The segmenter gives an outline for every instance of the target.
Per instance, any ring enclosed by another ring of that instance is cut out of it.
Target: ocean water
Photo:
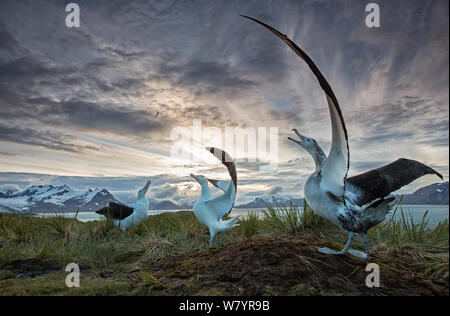
[[[411,214],[414,222],[420,222],[426,211],[428,211],[429,219],[428,227],[435,227],[438,223],[449,219],[449,205],[405,205],[399,207],[394,217],[398,219],[401,215],[400,209],[407,215]],[[79,212],[77,218],[79,221],[86,222],[100,220],[104,217],[94,212]],[[233,209],[230,215],[234,216],[238,214],[245,218],[250,213],[255,213],[261,216],[263,215],[261,209]],[[168,212],[189,211],[193,210],[150,210],[148,215],[154,215]],[[63,215],[69,218],[75,217],[75,212],[67,212],[65,213],[58,213],[58,215]],[[56,216],[52,213],[40,213],[36,216],[45,217]],[[301,207],[299,211],[303,211]]]

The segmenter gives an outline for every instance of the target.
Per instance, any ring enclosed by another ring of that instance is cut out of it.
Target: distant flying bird
[[[155,118],[157,118],[160,112],[157,112],[155,116]]]
[[[110,217],[114,220],[114,224],[119,227],[123,230],[125,230],[138,225],[146,219],[148,215],[149,206],[149,202],[147,198],[146,199],[146,194],[151,183],[150,179],[142,189],[138,191],[138,200],[136,203],[128,205],[112,202],[107,206],[95,212],[102,215]]]
[[[348,253],[363,259],[369,259],[369,248],[366,235],[367,231],[384,220],[388,212],[392,209],[394,198],[385,198],[392,192],[427,174],[434,174],[443,179],[441,174],[429,167],[417,161],[405,159],[400,159],[390,164],[347,179],[349,164],[349,152],[348,137],[343,116],[336,97],[329,84],[309,56],[285,35],[268,25],[254,18],[243,16],[260,24],[273,33],[289,46],[298,56],[306,62],[316,77],[325,93],[331,118],[332,134],[332,143],[328,158],[315,140],[301,135],[295,128],[294,131],[300,140],[289,139],[302,147],[313,157],[315,164],[315,170],[306,181],[304,188],[304,194],[307,202],[319,215],[329,220],[349,232],[349,239],[344,249],[340,251],[335,251],[328,248],[317,248],[321,253],[339,255]],[[349,249],[356,232],[361,236],[366,248],[366,253]]]
[[[197,175],[191,174],[190,176],[196,180],[201,186],[201,195],[198,201],[193,206],[194,213],[199,222],[208,227],[210,232],[209,248],[211,247],[216,234],[220,232],[225,232],[231,230],[239,219],[239,215],[236,216],[229,220],[222,220],[223,217],[229,214],[234,204],[237,190],[237,176],[235,163],[231,157],[224,151],[220,149],[212,147],[207,147],[206,149],[213,154],[226,166],[230,175],[232,182],[223,181],[208,179],[201,175]],[[208,185],[208,181],[209,181],[223,191],[225,193],[213,199]]]

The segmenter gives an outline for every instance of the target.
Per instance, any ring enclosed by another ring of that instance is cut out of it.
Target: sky
[[[154,182],[148,196],[182,203],[197,198],[201,189],[188,174],[199,173],[209,177],[227,179],[226,169],[202,148],[209,145],[224,148],[236,159],[238,171],[238,204],[261,196],[302,197],[304,181],[314,169],[314,163],[306,152],[287,139],[293,127],[316,140],[327,153],[331,142],[330,120],[324,94],[308,67],[280,40],[260,26],[239,16],[243,14],[257,18],[285,33],[309,54],[330,83],[340,103],[348,130],[351,159],[350,175],[355,175],[391,162],[401,157],[418,160],[436,169],[448,182],[449,108],[449,5],[447,0],[406,0],[374,1],[380,6],[380,28],[370,28],[365,25],[367,1],[283,0],[244,0],[84,1],[76,1],[80,8],[80,28],[68,28],[65,23],[67,1],[17,1],[3,0],[0,15],[0,188],[13,187],[22,188],[34,184],[68,184],[77,189],[92,187],[106,188],[126,201],[133,199],[136,189],[144,185],[148,177]],[[265,142],[267,150],[255,150],[253,141],[244,141],[242,149],[224,140],[239,128],[248,132],[252,139],[265,139],[257,131],[275,131],[276,137]],[[403,188],[401,192],[409,192],[440,180],[429,175]]]

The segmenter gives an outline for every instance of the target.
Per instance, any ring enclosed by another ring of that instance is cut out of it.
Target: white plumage
[[[210,238],[209,245],[211,248],[215,234],[222,232],[226,232],[233,228],[240,216],[238,215],[229,220],[222,220],[223,217],[230,213],[235,201],[237,186],[237,178],[235,165],[233,160],[226,152],[216,148],[206,148],[212,153],[227,167],[233,182],[220,181],[208,179],[201,175],[197,175],[191,174],[191,177],[195,179],[201,186],[201,195],[198,201],[193,206],[194,213],[199,222],[208,227],[210,232]],[[208,184],[209,181],[224,192],[223,194],[215,198],[212,197]]]
[[[302,59],[307,63],[325,93],[331,120],[332,134],[332,140],[330,152],[328,158],[315,140],[301,135],[295,128],[294,131],[300,140],[289,139],[298,144],[313,157],[315,164],[315,170],[306,181],[304,188],[304,195],[308,203],[318,214],[334,223],[349,232],[349,238],[344,250],[336,251],[326,248],[317,248],[321,252],[327,254],[344,254],[348,252],[357,257],[365,259],[369,259],[369,248],[366,236],[367,230],[383,221],[390,210],[394,199],[387,197],[390,193],[426,174],[437,174],[442,180],[442,175],[431,168],[417,161],[405,159],[400,159],[390,164],[347,179],[350,159],[348,140],[348,136],[343,116],[336,97],[328,82],[308,55],[285,35],[268,25],[253,18],[243,16],[256,22],[272,32],[284,42]],[[349,249],[356,233],[360,234],[365,245],[366,253]]]
[[[141,223],[148,217],[149,203],[148,199],[146,198],[146,194],[151,183],[150,179],[142,189],[138,191],[137,197],[138,199],[136,203],[131,204],[127,205],[113,202],[110,202],[108,206],[97,211],[96,213],[106,216],[109,216],[113,219],[116,226],[120,227],[121,230],[125,230],[135,226]]]

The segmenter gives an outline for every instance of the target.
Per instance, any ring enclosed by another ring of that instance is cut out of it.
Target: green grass
[[[303,207],[303,211],[302,212],[297,204],[291,203],[288,205],[284,204],[274,205],[268,205],[267,210],[263,210],[262,224],[267,230],[280,235],[301,235],[307,233],[318,233],[327,229],[334,225],[321,217],[311,209],[305,200]]]
[[[260,222],[258,213],[254,212],[249,212],[246,217],[242,219],[239,224],[241,229],[241,232],[244,237],[249,238],[255,236],[260,229]]]
[[[297,204],[290,203],[289,205],[283,204],[275,205],[268,205],[267,210],[263,210],[263,214],[262,223],[266,230],[271,231],[276,234],[282,235],[291,234],[297,234],[301,231],[302,227],[301,222],[301,216],[299,208]]]
[[[401,249],[403,247],[411,245],[435,247],[443,248],[448,250],[449,228],[449,224],[448,220],[441,222],[433,229],[429,229],[428,227],[430,216],[428,210],[416,224],[410,211],[406,211],[396,208],[389,219],[374,228],[370,232],[369,237],[378,243],[382,243],[391,248]],[[400,216],[399,219],[395,219],[396,212],[400,212]]]
[[[309,206],[305,200],[304,202],[302,216],[301,214],[300,220],[304,229],[309,229],[314,233],[318,233],[325,230],[333,225],[328,221],[320,216],[316,213]]]
[[[196,220],[192,212],[178,212],[151,216],[138,226],[126,232],[122,232],[109,220],[83,223],[74,218],[67,218],[59,214],[46,218],[0,214],[0,295],[88,295],[101,294],[105,295],[149,293],[158,281],[153,278],[151,274],[140,275],[136,272],[169,256],[192,251],[202,251],[208,248],[209,230]],[[429,213],[425,215],[419,223],[413,223],[411,214],[397,209],[401,216],[397,221],[393,215],[383,223],[369,231],[369,241],[378,253],[386,255],[408,253],[408,258],[415,258],[417,266],[431,274],[448,278],[448,258],[449,222],[445,221],[432,229],[428,229]],[[345,242],[347,234],[320,217],[305,204],[304,212],[300,212],[296,204],[269,206],[260,213],[252,212],[240,220],[239,225],[231,230],[216,237],[215,247],[259,236],[303,236],[316,235],[341,243]],[[83,272],[81,281],[86,285],[82,288],[71,291],[65,287],[65,266],[73,262],[79,264]],[[134,280],[140,280],[142,287],[134,287]],[[29,273],[33,276],[18,277],[21,272]],[[362,246],[358,240],[354,247]]]

